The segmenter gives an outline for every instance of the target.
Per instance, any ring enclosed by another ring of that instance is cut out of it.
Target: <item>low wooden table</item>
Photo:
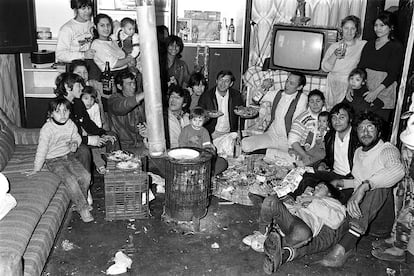
[[[114,220],[137,219],[142,219],[150,217],[149,204],[149,176],[139,168],[135,170],[121,170],[116,167],[117,162],[108,159],[107,166],[107,172],[104,176],[105,196],[105,207],[106,213],[105,220],[110,221]]]

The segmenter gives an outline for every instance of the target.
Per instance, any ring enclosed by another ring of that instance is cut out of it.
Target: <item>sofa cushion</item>
[[[0,171],[1,171],[6,167],[7,163],[13,155],[15,146],[14,139],[14,135],[10,129],[8,128],[3,120],[0,120]]]
[[[49,172],[40,172],[28,177],[21,173],[13,170],[8,170],[8,165],[3,172],[9,180],[10,184],[10,193],[16,198],[17,206],[8,213],[0,222],[0,253],[5,252],[12,254],[18,254],[22,256],[42,215],[44,214],[52,198],[55,194],[60,183],[60,179],[56,175]],[[23,160],[22,165],[29,163],[22,154],[12,158],[14,164],[12,167],[17,165],[17,160]]]
[[[37,147],[36,145],[16,145],[15,148],[14,153],[12,157],[8,162],[7,165],[2,172],[6,174],[9,173],[15,173],[19,174],[23,172],[33,170],[33,166]]]

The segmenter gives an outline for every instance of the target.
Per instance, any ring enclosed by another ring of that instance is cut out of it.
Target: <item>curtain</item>
[[[264,59],[270,56],[270,43],[272,36],[272,25],[278,23],[291,23],[290,19],[295,15],[297,2],[293,0],[252,0],[252,16],[249,63],[249,66],[262,66]],[[358,16],[364,23],[366,4],[368,0],[306,0],[305,13],[310,19],[307,25],[315,25],[323,27],[336,28],[340,26],[341,19],[348,15],[353,15]]]
[[[19,104],[17,83],[16,66],[14,56],[12,55],[1,54],[0,57],[0,108],[4,110],[10,119],[15,123],[20,126],[20,111]]]

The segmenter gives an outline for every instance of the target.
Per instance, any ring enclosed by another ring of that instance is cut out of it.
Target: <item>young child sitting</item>
[[[298,247],[302,246],[308,242],[320,232],[321,228],[325,225],[333,229],[337,229],[346,217],[346,208],[336,199],[339,194],[330,184],[320,183],[314,188],[308,187],[305,193],[294,201],[292,200],[282,202],[276,195],[267,197],[262,204],[259,221],[259,230],[243,239],[243,243],[252,247],[255,251],[262,252],[264,251],[263,245],[267,235],[268,226],[273,222],[283,238],[282,245],[287,246]]]
[[[85,106],[91,120],[95,123],[97,127],[102,128],[102,122],[101,117],[102,111],[97,101],[97,96],[98,96],[97,92],[93,87],[89,86],[85,86],[83,90],[82,89],[81,99]],[[102,157],[102,154],[105,154],[106,151],[104,147],[93,147],[92,150],[93,161],[95,165],[97,172],[101,174],[106,174],[106,169],[105,162]],[[83,134],[87,135],[86,133]]]
[[[45,163],[50,172],[52,172],[59,176],[68,189],[69,195],[81,217],[84,222],[92,222],[94,219],[90,212],[90,207],[87,201],[87,194],[91,179],[91,175],[75,157],[74,152],[76,152],[81,142],[81,137],[75,124],[69,117],[71,108],[71,103],[65,98],[59,97],[49,102],[48,115],[48,119],[40,131],[39,141],[35,158],[33,171],[27,174],[31,175],[40,171]]]
[[[325,147],[324,138],[329,129],[329,112],[325,111],[322,111],[318,116],[318,130],[316,134],[315,141],[315,142],[312,148],[310,148],[311,144],[307,143],[305,143],[305,149],[310,157],[310,164],[313,164],[320,160],[322,160],[325,156],[326,152],[325,151]]]
[[[116,33],[116,40],[118,43],[118,45],[127,55],[131,56],[137,60],[136,68],[134,67],[129,69],[134,73],[136,73],[137,69],[142,72],[141,64],[139,61],[140,52],[139,41],[139,36],[136,30],[136,24],[134,20],[128,17],[126,17],[121,20],[120,25],[120,29]]]
[[[369,91],[366,85],[367,78],[367,74],[365,70],[361,68],[355,68],[350,72],[349,77],[349,85],[353,92],[353,98],[351,102],[345,98],[344,101],[352,106],[355,112],[355,114],[359,114],[370,111],[376,113],[381,110],[384,104],[381,100],[377,98],[371,103],[367,102],[364,98]]]
[[[184,127],[181,132],[179,136],[178,142],[180,147],[193,147],[207,149],[211,150],[215,153],[215,148],[211,141],[210,136],[206,128],[203,127],[204,122],[206,122],[207,118],[207,112],[203,108],[199,107],[195,107],[190,113],[190,124]]]

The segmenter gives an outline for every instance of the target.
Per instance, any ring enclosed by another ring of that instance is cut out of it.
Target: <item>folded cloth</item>
[[[0,221],[4,216],[8,215],[6,214],[17,205],[17,203],[15,199],[12,195],[8,193],[9,189],[9,182],[7,178],[1,173],[0,174]]]

